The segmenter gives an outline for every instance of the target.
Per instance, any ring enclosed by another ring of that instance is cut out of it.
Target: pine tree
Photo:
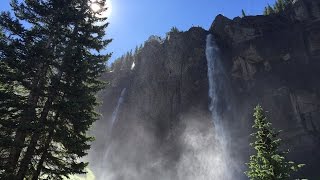
[[[291,5],[292,5],[293,1],[294,0],[284,0],[284,2],[286,6]]]
[[[273,14],[275,14],[275,10],[268,4],[267,8],[268,10],[268,15]]]
[[[289,4],[288,5],[288,1],[284,0],[277,0],[274,7],[276,13],[283,12]]]
[[[1,41],[0,48],[1,59],[0,64],[1,71],[0,78],[2,88],[0,91],[1,96],[0,127],[1,150],[6,153],[1,160],[5,164],[1,167],[1,171],[0,177],[7,175],[8,177],[2,179],[14,179],[10,176],[14,172],[19,157],[18,153],[22,150],[24,142],[22,139],[25,131],[31,130],[28,122],[29,122],[32,117],[32,108],[36,106],[34,102],[37,97],[38,92],[36,86],[32,88],[30,83],[37,84],[39,80],[38,78],[31,79],[32,74],[37,73],[33,67],[39,63],[36,58],[32,63],[29,59],[36,56],[30,52],[34,51],[36,46],[29,46],[32,44],[29,40],[30,34],[26,34],[26,29],[21,25],[19,21],[15,21],[10,15],[9,13],[1,13],[0,26],[5,32]],[[23,42],[22,38],[26,38]]]
[[[275,13],[278,13],[282,11],[282,2],[281,4],[282,1],[281,0],[277,0],[275,3],[274,8]]]
[[[170,30],[170,33],[179,33],[180,31],[177,27],[173,26]]]
[[[242,12],[242,17],[245,17],[246,15],[245,11],[242,9],[241,14]]]
[[[110,55],[98,53],[104,49],[111,40],[104,39],[105,29],[108,25],[106,18],[99,15],[105,8],[95,13],[90,7],[90,0],[48,0],[44,1],[36,0],[27,0],[23,2],[12,0],[11,5],[16,16],[11,16],[10,13],[4,12],[0,14],[0,26],[2,30],[0,44],[0,151],[1,155],[0,172],[0,179],[13,179],[22,180],[26,178],[35,180],[40,178],[53,179],[60,179],[74,173],[83,173],[87,163],[81,162],[80,158],[86,155],[93,138],[86,135],[86,133],[94,121],[98,118],[98,114],[94,112],[94,108],[97,104],[95,95],[104,85],[97,78],[106,70],[106,62]],[[104,0],[95,2],[104,7]],[[24,27],[27,21],[30,27]]]
[[[263,15],[269,15],[269,12],[267,7],[265,7],[264,10]]]
[[[282,12],[286,9],[292,5],[293,1],[294,0],[277,0],[272,8],[269,4],[267,7],[266,6],[263,13],[264,15],[268,15]]]
[[[143,47],[143,45],[142,43],[139,47],[139,51],[141,51]]]
[[[251,162],[247,163],[249,170],[245,172],[248,177],[252,180],[281,180],[288,179],[292,173],[298,171],[303,165],[298,163],[298,165],[291,161],[287,161],[285,156],[289,151],[280,151],[279,148],[281,141],[278,137],[280,131],[276,131],[271,127],[271,123],[267,121],[265,113],[260,105],[256,106],[254,115],[255,119],[253,127],[257,131],[251,135],[255,138],[255,142],[250,144],[256,151],[255,155],[250,156],[250,161]]]
[[[16,117],[19,113],[19,107],[18,109],[19,104],[22,104],[23,97],[22,97],[17,93],[17,89],[12,81],[9,80],[14,77],[14,73],[4,61],[0,61],[0,113],[2,116],[0,119],[0,179],[8,162],[9,150],[10,145],[12,144],[11,137],[14,132],[13,130],[15,126],[16,121]],[[6,43],[6,39],[2,28],[0,26],[0,47],[3,47]],[[0,59],[4,59],[5,55],[0,50]],[[2,83],[7,81],[9,83]]]
[[[135,48],[134,52],[134,56],[136,56],[138,53],[139,49],[138,44]]]

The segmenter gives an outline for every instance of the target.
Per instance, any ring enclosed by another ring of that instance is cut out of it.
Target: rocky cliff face
[[[228,75],[232,101],[233,112],[225,115],[225,120],[230,132],[230,140],[234,150],[233,155],[237,157],[239,179],[243,178],[242,172],[249,153],[248,141],[252,123],[252,108],[259,103],[269,112],[270,119],[276,128],[283,130],[282,137],[284,141],[284,148],[292,148],[291,159],[308,165],[301,172],[305,178],[315,179],[320,177],[318,170],[320,163],[320,155],[318,151],[320,143],[320,85],[319,81],[320,71],[320,2],[313,0],[299,0],[294,3],[293,7],[280,14],[268,16],[250,16],[231,20],[219,14],[208,31],[198,27],[193,27],[185,32],[172,32],[163,40],[155,38],[149,39],[137,54],[118,68],[105,74],[103,78],[112,83],[100,94],[103,104],[100,110],[103,115],[102,120],[97,122],[95,131],[97,139],[94,145],[94,154],[90,161],[97,162],[103,154],[108,157],[107,161],[108,165],[94,166],[94,171],[108,171],[111,178],[118,179],[189,179],[193,176],[182,170],[186,164],[180,165],[186,151],[192,151],[181,138],[185,136],[187,129],[194,126],[199,135],[191,142],[192,146],[200,139],[207,138],[212,126],[208,109],[209,100],[208,95],[207,63],[205,54],[206,36],[210,33],[214,35],[222,53],[223,65]],[[110,117],[123,88],[127,89],[124,102],[111,133],[110,126]],[[195,153],[200,153],[211,145],[204,143],[196,149]],[[201,162],[197,159],[192,164]],[[111,144],[108,148],[104,144]]]
[[[298,161],[306,163],[308,165],[301,174],[306,174],[311,179],[317,179],[320,174],[314,170],[319,166],[319,153],[315,153],[319,146],[319,127],[320,129],[319,97],[320,87],[318,82],[318,78],[320,74],[319,54],[320,50],[320,24],[319,11],[320,3],[316,1],[296,1],[293,8],[282,14],[271,16],[261,16],[238,18],[230,20],[220,15],[215,20],[209,32],[216,34],[225,53],[225,61],[232,61],[232,63],[227,65],[231,76],[234,93],[236,94],[237,114],[242,114],[259,102],[269,111],[269,116],[276,128],[283,130],[283,138],[287,147],[292,149],[292,157]],[[239,116],[243,129],[250,129],[250,114],[243,116]]]

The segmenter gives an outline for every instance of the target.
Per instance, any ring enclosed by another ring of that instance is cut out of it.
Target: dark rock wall
[[[252,124],[251,112],[253,107],[258,103],[262,105],[268,112],[270,119],[275,127],[283,130],[282,137],[284,141],[284,148],[292,149],[291,157],[299,162],[307,164],[307,167],[300,172],[310,179],[318,179],[320,175],[316,170],[319,167],[320,155],[316,150],[319,149],[320,125],[320,86],[319,82],[320,68],[319,45],[320,39],[320,33],[319,2],[315,1],[296,1],[292,8],[281,14],[268,16],[260,16],[237,18],[230,20],[220,15],[216,17],[216,19],[211,27],[210,32],[215,34],[219,39],[220,43],[226,50],[223,49],[226,54],[224,59],[226,65],[230,71],[233,89],[237,97],[236,104],[236,114],[244,114],[244,116],[239,115],[242,128],[243,138],[249,132]],[[232,61],[231,65],[228,61]]]
[[[237,147],[238,155],[242,157],[243,163],[247,161],[249,153],[248,141],[253,121],[252,116],[253,107],[259,103],[267,110],[270,118],[276,129],[283,129],[282,138],[284,142],[284,148],[292,148],[291,158],[307,165],[300,173],[305,177],[311,179],[319,178],[320,154],[318,150],[320,146],[320,50],[320,2],[313,0],[297,0],[291,8],[281,14],[268,16],[250,16],[231,20],[221,15],[216,17],[209,31],[196,27],[184,32],[170,33],[165,40],[152,39],[146,42],[143,49],[134,57],[135,66],[132,70],[128,68],[107,73],[103,78],[112,83],[100,95],[103,102],[101,109],[104,118],[96,124],[97,141],[94,146],[96,152],[103,154],[102,147],[106,144],[104,130],[107,125],[118,98],[123,88],[127,88],[126,98],[111,136],[117,143],[118,150],[110,161],[115,172],[125,168],[115,156],[125,157],[126,161],[136,167],[141,167],[152,157],[165,159],[164,166],[170,169],[179,158],[181,147],[177,138],[183,129],[180,125],[181,118],[186,114],[201,114],[203,123],[210,126],[210,115],[208,111],[208,91],[207,66],[205,53],[206,35],[210,33],[214,34],[222,53],[223,64],[228,74],[232,93],[233,113],[235,117],[227,119],[232,138]],[[151,177],[157,174],[161,177],[161,172],[155,168],[146,173],[145,177]],[[136,138],[140,131],[146,131],[147,138]],[[174,174],[168,174],[167,179],[177,179]],[[130,154],[122,149],[131,149],[136,154]]]

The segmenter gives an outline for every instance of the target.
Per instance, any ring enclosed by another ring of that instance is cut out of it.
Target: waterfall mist
[[[108,159],[110,151],[113,145],[112,136],[113,128],[117,120],[119,112],[119,110],[124,100],[126,91],[126,88],[122,88],[124,89],[122,90],[119,98],[115,109],[112,114],[111,119],[111,123],[109,126],[110,128],[108,132],[110,132],[109,135],[109,137],[111,137],[107,144],[106,144],[104,153],[103,154],[103,162],[108,162]],[[101,172],[101,173],[98,177],[97,175],[97,180],[103,180],[106,178],[107,174],[105,170],[107,167],[105,163],[102,163]]]
[[[176,122],[173,124],[168,123],[166,114],[160,114],[160,117],[153,117],[148,115],[155,111],[160,111],[156,105],[150,109],[146,103],[152,102],[154,94],[169,93],[156,88],[152,91],[144,92],[140,88],[138,91],[142,94],[136,95],[137,91],[132,91],[132,86],[125,86],[128,88],[120,88],[116,89],[116,96],[112,93],[111,97],[117,97],[117,102],[113,104],[114,110],[109,116],[104,117],[103,121],[107,122],[107,126],[99,125],[99,132],[103,131],[104,137],[97,137],[97,142],[104,145],[103,148],[96,148],[91,155],[96,157],[90,163],[97,180],[124,180],[128,179],[137,180],[196,180],[221,179],[225,180],[242,179],[242,177],[233,175],[237,168],[230,152],[230,141],[228,125],[225,124],[226,118],[230,118],[231,105],[230,94],[227,89],[226,79],[226,75],[221,64],[220,53],[211,34],[206,37],[205,55],[207,63],[208,91],[204,92],[208,98],[206,102],[210,102],[208,106],[194,107],[189,109],[173,118]],[[132,100],[132,97],[145,97],[146,101],[138,99]],[[153,86],[157,87],[157,83],[151,84]],[[170,109],[169,105],[162,107]],[[140,103],[139,108],[136,108],[138,103]],[[137,70],[140,66],[137,62]],[[102,151],[95,155],[97,151]]]

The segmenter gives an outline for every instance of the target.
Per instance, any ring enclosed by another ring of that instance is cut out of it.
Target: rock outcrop
[[[315,171],[316,167],[319,166],[319,154],[314,152],[319,148],[320,110],[320,101],[319,103],[320,88],[317,77],[320,75],[319,49],[320,25],[319,11],[320,3],[312,0],[304,1],[294,1],[293,7],[285,12],[276,15],[247,17],[230,20],[220,15],[215,20],[211,27],[210,32],[215,34],[219,39],[221,45],[224,49],[226,65],[230,72],[234,92],[237,98],[237,114],[242,114],[250,110],[258,103],[262,104],[269,112],[269,116],[276,128],[283,130],[283,138],[288,148],[292,149],[292,156],[299,161],[308,165],[301,174],[308,174],[307,177],[311,179],[317,178],[320,174]],[[246,116],[240,116],[241,125],[245,125],[249,132],[251,121],[249,114]],[[228,61],[232,60],[231,66]]]
[[[197,114],[200,121],[210,126],[207,70],[207,66],[205,53],[206,37],[209,33],[214,34],[222,53],[223,65],[227,71],[230,86],[233,96],[234,118],[227,118],[232,138],[243,165],[247,161],[249,150],[249,135],[251,131],[253,107],[259,103],[269,112],[270,119],[276,128],[283,130],[282,137],[285,143],[283,147],[292,149],[291,159],[308,165],[300,172],[306,178],[313,179],[320,178],[320,173],[316,170],[320,165],[320,99],[320,84],[318,79],[320,74],[320,4],[317,0],[296,0],[291,8],[282,13],[268,16],[248,16],[231,20],[219,14],[208,31],[198,27],[193,27],[185,32],[171,32],[166,39],[152,38],[147,41],[144,46],[125,67],[114,69],[102,77],[111,83],[100,95],[103,102],[101,109],[104,118],[96,124],[97,141],[94,146],[95,155],[104,153],[99,151],[103,145],[112,141],[105,142],[105,136],[98,133],[108,124],[108,120],[123,88],[127,88],[126,97],[117,122],[110,136],[116,149],[110,159],[110,166],[115,174],[122,174],[121,178],[128,179],[121,171],[136,167],[142,176],[133,177],[131,173],[132,179],[140,177],[152,179],[177,179],[178,175],[174,173],[174,168],[179,160],[182,148],[179,138],[184,129],[182,121],[186,115]],[[163,167],[169,169],[164,176]],[[128,161],[125,166],[120,161]]]

